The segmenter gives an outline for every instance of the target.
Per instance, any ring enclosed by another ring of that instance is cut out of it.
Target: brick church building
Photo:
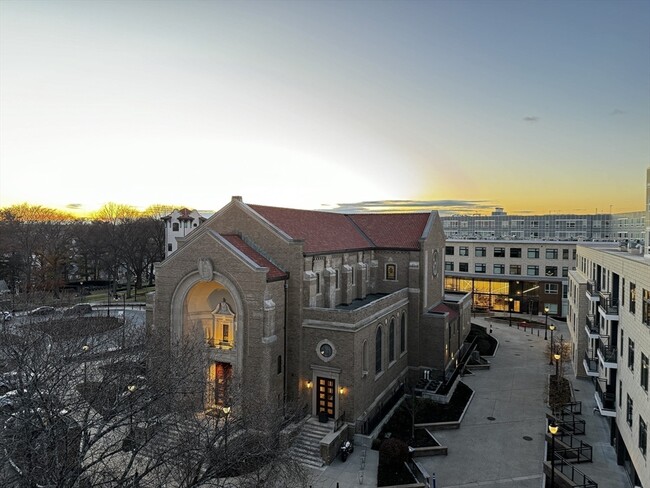
[[[349,214],[291,209],[247,204],[235,196],[230,202],[180,241],[178,249],[156,268],[156,291],[150,302],[148,330],[161,336],[171,347],[188,338],[199,339],[206,349],[205,377],[208,385],[201,401],[204,408],[227,404],[227,386],[237,383],[255,394],[256,400],[281,408],[287,402],[304,406],[305,413],[344,421],[359,433],[407,381],[448,376],[455,368],[463,342],[470,329],[470,295],[444,293],[443,269],[445,238],[438,213]]]

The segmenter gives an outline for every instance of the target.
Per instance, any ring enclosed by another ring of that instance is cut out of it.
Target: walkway
[[[460,429],[435,432],[436,438],[450,449],[448,455],[419,459],[430,473],[436,473],[437,488],[538,488],[542,485],[542,465],[544,454],[545,416],[549,411],[546,405],[546,386],[548,375],[554,373],[554,367],[548,365],[546,352],[549,342],[544,340],[543,329],[538,337],[536,328],[533,334],[515,326],[509,327],[507,322],[493,321],[493,335],[501,342],[496,356],[490,359],[491,368],[463,377],[463,381],[474,390],[475,394]],[[591,381],[573,379],[573,370],[566,370],[566,377],[572,380],[577,400],[583,401],[583,418],[586,423],[586,435],[583,439],[594,447],[593,463],[582,464],[577,467],[595,480],[600,488],[626,488],[631,486],[622,468],[616,464],[614,449],[609,445],[607,419],[591,413],[595,403]],[[345,464],[338,459],[323,470],[313,470],[312,488],[337,488],[348,488],[360,486],[376,486],[378,452],[368,450],[362,470],[362,448],[358,447]],[[566,324],[559,323],[554,337],[570,338]],[[472,322],[489,327],[489,319],[475,318]],[[360,470],[364,473],[362,483],[358,477]]]

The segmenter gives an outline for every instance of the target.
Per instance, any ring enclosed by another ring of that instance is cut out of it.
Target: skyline
[[[617,213],[643,210],[645,187],[642,176],[650,161],[650,2],[628,0],[620,2],[447,2],[244,2],[6,1],[0,3],[0,208],[23,202],[70,210],[92,211],[111,201],[143,208],[153,204],[180,204],[208,211],[217,210],[238,194],[248,203],[311,209],[357,208],[363,201],[375,208],[431,208],[481,214],[502,206],[509,213]]]

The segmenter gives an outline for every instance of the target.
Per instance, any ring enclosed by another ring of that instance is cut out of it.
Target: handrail
[[[334,432],[338,431],[343,425],[345,421],[346,412],[344,411],[334,422]]]
[[[598,488],[598,484],[592,480],[585,474],[563,457],[559,453],[555,452],[553,458],[550,462],[552,470],[556,470],[560,472],[574,483],[571,487],[575,488]]]

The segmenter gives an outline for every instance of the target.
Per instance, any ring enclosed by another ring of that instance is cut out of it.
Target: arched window
[[[364,340],[362,348],[362,375],[363,375],[367,374],[368,370],[368,347],[367,340]]]
[[[394,318],[392,318],[390,323],[389,330],[389,363],[395,360],[395,322]]]
[[[406,348],[406,315],[404,312],[401,317],[400,332],[400,351],[401,353],[405,352]]]
[[[376,373],[382,372],[382,329],[380,325],[376,330],[375,351],[375,369]]]

